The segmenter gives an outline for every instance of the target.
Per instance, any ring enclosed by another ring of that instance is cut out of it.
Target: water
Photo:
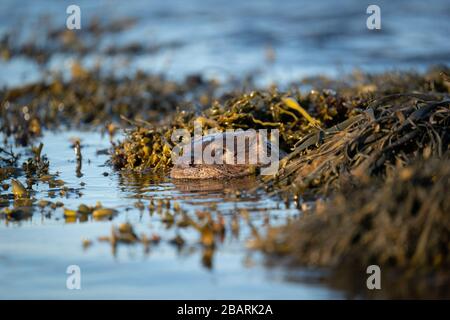
[[[340,298],[344,295],[313,281],[305,281],[306,270],[294,271],[267,267],[262,256],[245,248],[251,230],[243,224],[238,238],[228,235],[214,252],[211,267],[201,258],[206,254],[198,242],[198,233],[191,229],[167,228],[158,215],[150,216],[148,209],[141,211],[134,206],[140,198],[146,206],[151,199],[169,199],[177,202],[193,216],[197,210],[208,210],[213,203],[223,215],[228,226],[233,215],[243,207],[250,212],[251,221],[262,231],[265,218],[269,218],[272,224],[283,223],[288,216],[299,214],[297,210],[285,208],[282,202],[261,192],[236,198],[219,191],[202,191],[202,185],[178,185],[169,180],[158,181],[121,174],[104,165],[108,155],[97,155],[95,151],[110,147],[109,139],[96,132],[62,131],[44,133],[44,153],[49,156],[51,172],[59,172],[67,186],[74,189],[67,197],[53,196],[46,183],[35,186],[36,198],[63,202],[69,208],[76,209],[80,203],[93,205],[100,200],[105,207],[116,208],[120,213],[111,221],[66,222],[61,207],[47,215],[36,209],[30,219],[12,223],[0,218],[0,298],[126,298],[186,299],[193,298],[273,299]],[[81,57],[69,53],[55,52],[44,67],[23,56],[0,62],[0,86],[14,86],[41,79],[48,70],[68,73],[72,59],[79,59],[86,68],[101,60],[103,71],[120,75],[131,74],[137,70],[162,73],[176,80],[193,73],[224,79],[253,73],[258,84],[283,83],[320,73],[336,76],[357,68],[375,72],[396,69],[423,69],[433,64],[450,63],[450,3],[446,1],[375,1],[382,9],[382,31],[369,31],[366,27],[366,8],[373,1],[270,1],[266,0],[174,1],[78,1],[82,11],[82,27],[94,16],[104,21],[133,17],[137,19],[134,26],[120,33],[107,33],[98,40],[97,49]],[[18,5],[16,0],[3,0],[0,15],[0,35],[15,28],[19,42],[34,39],[38,43],[44,43],[49,24],[54,28],[65,28],[66,7],[74,1],[24,0]],[[159,234],[163,241],[146,253],[142,245],[120,245],[114,254],[109,244],[96,241],[97,237],[108,235],[112,226],[126,221],[131,222],[138,233]],[[162,47],[158,52],[108,56],[102,52],[110,45],[123,46],[134,42]],[[66,290],[66,268],[73,264],[80,265],[82,272],[82,290]],[[80,137],[83,144],[83,177],[76,177],[75,157],[69,141],[72,136]],[[179,233],[186,241],[186,245],[181,251],[167,242]],[[92,239],[93,245],[84,250],[81,239]],[[276,53],[272,63],[267,58],[268,47]],[[49,18],[44,24],[43,15]]]
[[[202,263],[203,247],[198,243],[199,234],[191,228],[166,228],[159,215],[150,216],[148,207],[142,212],[134,206],[138,198],[148,206],[150,199],[168,199],[179,202],[192,216],[198,210],[207,210],[213,204],[217,205],[217,210],[224,215],[228,228],[232,216],[240,208],[247,208],[254,224],[263,230],[263,217],[269,215],[273,225],[284,221],[287,216],[297,214],[297,210],[289,209],[264,193],[250,194],[237,199],[218,191],[202,191],[198,184],[193,192],[192,186],[176,185],[169,181],[156,183],[149,180],[124,176],[104,164],[109,156],[97,155],[97,151],[109,147],[109,140],[94,132],[65,131],[61,132],[47,132],[42,141],[48,142],[43,151],[50,159],[50,173],[59,172],[67,187],[80,191],[82,195],[71,194],[67,197],[52,196],[46,183],[34,187],[36,198],[63,202],[67,208],[76,209],[80,203],[93,205],[99,200],[104,206],[119,209],[119,214],[111,221],[90,221],[72,223],[64,218],[62,207],[51,212],[49,216],[37,209],[30,219],[13,222],[0,219],[0,298],[45,298],[68,299],[90,298],[133,299],[187,299],[194,298],[217,299],[276,299],[337,298],[341,295],[317,283],[295,283],[305,275],[295,271],[287,272],[277,268],[265,268],[262,255],[245,249],[245,244],[251,237],[249,228],[241,221],[239,237],[228,235],[214,252],[211,267]],[[112,226],[122,222],[132,222],[137,233],[158,233],[163,241],[146,253],[142,245],[119,245],[113,254],[111,244],[96,241],[99,236],[109,235]],[[82,290],[66,290],[66,270],[69,265],[77,265],[81,267]],[[80,136],[83,146],[83,177],[77,177],[73,152],[69,139]],[[181,250],[167,242],[179,233],[186,240],[186,244]],[[93,240],[93,244],[85,249],[82,245],[83,238]]]
[[[136,24],[123,32],[102,35],[96,50],[81,59],[85,66],[93,66],[99,58],[108,71],[123,75],[139,69],[154,72],[162,72],[176,79],[190,73],[199,73],[218,78],[237,77],[250,72],[257,74],[256,79],[259,83],[265,84],[273,82],[280,83],[319,73],[337,76],[357,68],[370,71],[379,71],[395,69],[423,69],[430,65],[450,62],[450,44],[447,39],[450,29],[450,3],[444,0],[424,1],[417,0],[385,1],[361,1],[357,0],[339,1],[326,0],[322,1],[287,0],[283,1],[259,0],[242,1],[236,0],[194,1],[125,1],[113,0],[92,2],[79,0],[78,4],[82,13],[82,30],[94,16],[106,22],[126,17],[137,18]],[[0,15],[0,34],[13,28],[24,31],[16,37],[42,42],[48,24],[57,29],[64,28],[67,15],[65,11],[71,1],[40,1],[26,0],[21,2],[20,9],[15,0],[3,0]],[[35,80],[40,71],[31,61],[18,60],[0,64],[0,85],[13,84]],[[162,47],[159,51],[128,56],[105,57],[101,51],[111,45],[119,46],[137,42],[143,45],[156,45]],[[366,10],[369,4],[378,4],[381,9],[382,30],[372,32],[366,28]],[[57,53],[50,59],[48,69],[63,71],[69,68],[73,55]],[[274,49],[276,57],[274,63],[268,63],[266,56],[269,47]],[[49,18],[47,22],[42,22],[43,15]]]

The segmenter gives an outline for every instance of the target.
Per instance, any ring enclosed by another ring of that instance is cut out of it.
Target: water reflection
[[[226,285],[236,299],[236,287],[247,293],[239,296],[255,297],[262,287],[278,287],[279,293],[288,296],[294,292],[304,292],[300,284],[297,290],[275,279],[268,278],[261,264],[255,264],[246,249],[247,240],[253,237],[255,232],[264,233],[267,225],[284,222],[287,217],[298,214],[297,210],[286,208],[282,201],[267,196],[264,191],[248,192],[258,182],[253,178],[224,181],[176,181],[146,173],[116,172],[105,163],[109,156],[96,152],[109,146],[109,139],[94,132],[46,132],[42,140],[44,144],[42,152],[49,160],[49,176],[44,179],[33,180],[31,198],[15,200],[10,189],[2,192],[2,211],[9,210],[15,213],[11,215],[0,214],[0,256],[8,260],[20,259],[13,268],[8,268],[15,276],[33,283],[40,280],[34,276],[39,268],[53,266],[62,260],[66,265],[79,261],[89,261],[89,265],[102,265],[102,268],[92,269],[100,273],[92,281],[99,279],[121,279],[120,285],[129,289],[122,297],[135,297],[136,283],[147,283],[156,279],[163,282],[167,291],[165,297],[182,297],[174,293],[182,290],[183,286],[196,287],[196,297],[215,297],[217,292],[207,275],[223,274],[214,281]],[[79,177],[76,171],[77,163],[70,137],[77,135],[81,140],[83,177]],[[99,221],[95,219],[88,209],[80,209],[81,204],[89,208],[99,206],[113,209],[118,212]],[[51,283],[59,277],[56,273],[45,273],[49,284],[34,289],[45,296],[51,293]],[[115,291],[114,283],[96,292],[103,296]],[[25,183],[23,172],[13,170],[17,179]],[[11,291],[18,286],[14,281],[5,287]],[[11,174],[5,176],[2,184],[10,184]],[[94,297],[94,291],[84,291],[84,297]],[[145,291],[137,297],[149,297],[149,291]],[[257,284],[247,282],[252,277],[258,279]],[[0,259],[0,270],[5,266],[5,261]],[[27,294],[32,296],[35,291],[27,289]],[[65,216],[65,208],[73,215]],[[15,244],[14,250],[9,244],[12,240]],[[16,293],[16,297],[23,297],[24,293]],[[237,278],[227,282],[226,277]],[[138,261],[142,261],[139,267],[134,266]],[[220,291],[225,297],[228,290]],[[37,258],[41,263],[33,263]]]

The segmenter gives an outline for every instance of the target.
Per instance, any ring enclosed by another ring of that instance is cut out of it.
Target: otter
[[[205,136],[194,138],[189,142],[181,145],[183,153],[175,162],[174,166],[171,170],[170,177],[174,179],[224,179],[244,177],[254,174],[258,171],[271,165],[271,162],[280,160],[280,156],[284,156],[283,152],[279,150],[278,145],[271,142],[265,134],[258,134],[255,130],[237,131],[229,131],[209,134]]]

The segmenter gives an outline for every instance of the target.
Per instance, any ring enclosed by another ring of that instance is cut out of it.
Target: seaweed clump
[[[316,126],[330,127],[342,120],[350,117],[356,112],[356,108],[362,104],[358,97],[345,98],[335,93],[326,90],[309,92],[303,95],[297,90],[292,90],[285,92],[280,92],[275,89],[264,91],[253,91],[249,93],[234,92],[216,99],[209,108],[204,108],[197,111],[180,111],[165,119],[164,125],[139,122],[132,122],[136,125],[135,129],[130,130],[125,140],[114,146],[112,162],[117,169],[126,169],[138,171],[152,170],[165,172],[172,166],[171,151],[177,141],[170,140],[175,129],[186,129],[192,136],[195,124],[200,124],[204,133],[211,129],[221,131],[229,129],[278,129],[280,134],[280,147],[284,150],[290,150],[300,138],[314,130]],[[300,103],[286,103],[287,98]]]
[[[169,113],[173,113],[177,107],[190,108],[195,102],[201,106],[211,100],[217,87],[214,82],[205,80],[200,77],[193,81],[193,76],[186,77],[184,81],[179,83],[165,79],[163,76],[149,75],[138,72],[131,78],[117,78],[110,76],[103,76],[99,70],[87,71],[78,64],[74,63],[72,67],[72,78],[67,82],[56,76],[48,82],[44,81],[15,88],[0,90],[0,131],[7,136],[13,136],[20,145],[27,145],[36,137],[40,136],[43,129],[54,129],[62,126],[77,127],[86,126],[93,127],[104,126],[111,123],[129,124],[124,119],[151,121],[155,123],[161,120]]]
[[[320,90],[301,91],[301,86],[292,85],[290,89],[283,92],[273,88],[245,93],[235,91],[212,99],[209,107],[191,108],[168,115],[163,123],[134,122],[135,128],[129,131],[125,140],[115,145],[112,162],[117,169],[126,169],[140,171],[166,169],[172,165],[169,154],[175,142],[170,140],[174,129],[186,129],[193,135],[195,122],[200,123],[204,132],[211,129],[222,131],[228,129],[278,129],[280,134],[280,148],[290,154],[283,162],[284,168],[274,180],[267,183],[277,182],[273,189],[282,189],[292,184],[296,177],[302,178],[303,170],[314,155],[304,157],[314,146],[325,145],[313,152],[320,153],[328,147],[327,156],[322,157],[328,164],[343,165],[342,159],[355,158],[351,165],[343,166],[349,168],[363,161],[357,158],[380,148],[385,148],[387,142],[401,137],[397,145],[392,145],[382,152],[383,157],[376,159],[374,170],[383,166],[385,155],[391,160],[393,154],[406,143],[421,135],[434,120],[440,122],[431,129],[437,129],[437,136],[441,135],[443,129],[448,123],[441,111],[447,108],[445,98],[449,91],[448,80],[445,72],[439,69],[432,69],[423,76],[411,73],[354,76],[348,86],[335,91],[320,86]],[[415,127],[414,122],[426,119],[431,121],[428,125],[424,122]],[[332,152],[339,149],[342,157],[331,157]],[[370,79],[374,81],[374,87],[368,91],[367,86]],[[433,143],[441,143],[432,137],[434,133],[429,132],[429,136]],[[334,177],[338,176],[338,168],[331,168]],[[321,166],[322,173],[328,170],[331,166]],[[317,182],[317,173],[310,179]],[[386,87],[383,83],[392,83],[391,87]],[[325,178],[326,184],[334,179]],[[415,149],[411,147],[408,152],[413,153]],[[392,129],[397,131],[384,135]],[[288,99],[296,103],[287,103]]]
[[[372,295],[385,298],[400,297],[449,297],[450,237],[450,202],[446,193],[450,182],[450,101],[446,87],[441,87],[442,91],[392,93],[387,95],[375,94],[365,109],[360,109],[357,114],[334,126],[315,130],[298,141],[289,155],[283,161],[283,166],[276,176],[263,179],[272,191],[296,199],[303,212],[299,219],[284,226],[269,229],[266,237],[257,237],[253,245],[272,256],[285,256],[287,261],[295,265],[323,267],[332,272],[326,280],[339,288],[358,295]],[[373,264],[380,266],[385,280],[383,290],[376,292],[366,290],[366,268]],[[311,208],[301,202],[307,199],[315,200]]]
[[[284,166],[275,177],[270,177],[265,181],[278,190],[295,190],[299,193],[319,193],[323,194],[338,189],[343,181],[348,180],[352,181],[378,175],[382,176],[399,164],[406,165],[421,155],[426,157],[435,156],[441,156],[449,149],[450,139],[450,133],[448,129],[450,124],[450,101],[444,96],[433,94],[423,94],[405,93],[389,95],[372,101],[365,110],[359,114],[325,130],[317,130],[298,141],[294,149],[284,161]]]
[[[380,266],[384,278],[389,281],[383,281],[383,290],[376,293],[382,297],[435,297],[450,296],[450,208],[447,192],[450,186],[450,160],[448,153],[441,158],[419,159],[410,165],[403,167],[399,165],[386,179],[368,179],[357,186],[336,192],[327,203],[319,200],[295,222],[286,226],[269,230],[267,238],[258,244],[259,248],[271,255],[288,257],[289,262],[294,265],[300,265],[331,268],[334,274],[340,276],[342,281],[337,281],[335,276],[329,280],[340,286],[355,283],[355,278],[359,273],[362,279],[353,294],[370,294],[365,287],[366,267],[375,264]]]

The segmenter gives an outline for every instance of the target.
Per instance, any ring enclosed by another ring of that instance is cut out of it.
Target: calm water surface
[[[286,217],[298,214],[297,210],[286,208],[281,201],[270,198],[262,192],[236,197],[220,191],[204,191],[201,185],[177,185],[169,181],[156,183],[147,178],[130,177],[113,171],[109,166],[105,166],[108,155],[97,155],[97,151],[109,147],[109,139],[97,133],[65,132],[47,132],[43,139],[46,144],[43,151],[50,159],[50,173],[59,172],[67,187],[78,190],[64,197],[52,195],[46,183],[34,187],[36,199],[46,199],[54,202],[61,201],[69,208],[76,209],[80,203],[94,205],[98,200],[106,207],[116,208],[120,213],[110,221],[69,222],[64,219],[62,207],[53,211],[36,209],[30,219],[16,222],[0,219],[0,298],[148,298],[157,299],[172,298],[176,299],[205,298],[209,299],[230,298],[267,298],[274,299],[339,298],[340,294],[316,283],[299,282],[305,275],[301,272],[287,272],[280,269],[264,267],[264,261],[260,255],[245,248],[246,241],[251,238],[250,230],[242,220],[239,237],[230,236],[229,228],[231,217],[243,208],[248,209],[251,221],[263,231],[263,220],[269,218],[272,224],[285,221]],[[218,212],[224,215],[228,232],[223,242],[218,244],[213,256],[211,266],[205,265],[202,258],[204,253],[199,241],[199,234],[191,228],[167,228],[158,214],[150,215],[148,208],[141,211],[134,204],[140,199],[147,207],[151,199],[169,199],[177,202],[193,216],[197,210],[207,210],[216,204]],[[141,244],[131,245],[119,245],[114,254],[110,244],[96,241],[99,236],[109,235],[112,225],[117,225],[121,222],[131,222],[138,234],[160,234],[161,244],[151,247],[148,253]],[[66,268],[73,264],[79,265],[82,272],[82,290],[66,290]],[[81,137],[83,158],[82,177],[77,177],[74,153],[69,140],[73,137]],[[168,242],[178,234],[186,240],[186,244],[181,250]],[[94,240],[92,246],[83,249],[82,239]],[[86,186],[80,186],[80,182],[85,182]]]

